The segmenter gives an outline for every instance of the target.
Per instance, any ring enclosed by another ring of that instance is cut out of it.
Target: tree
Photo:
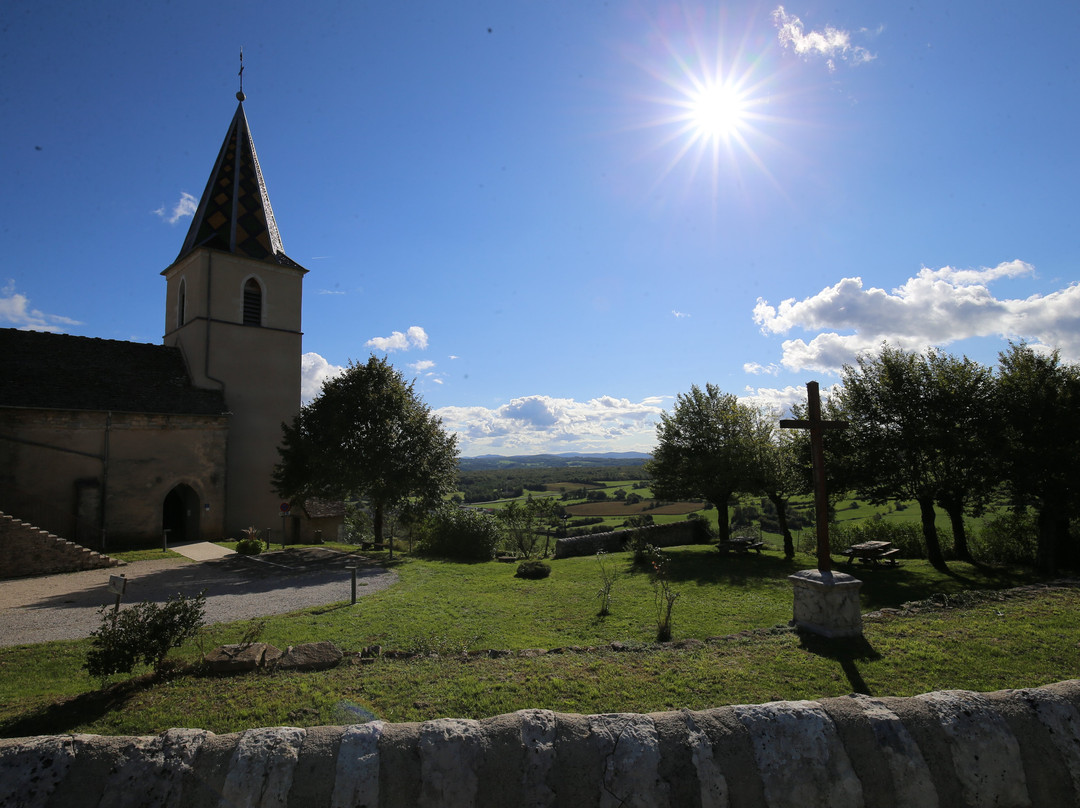
[[[1080,366],[1062,364],[1058,352],[1040,353],[1025,344],[1011,344],[1009,350],[1001,354],[998,381],[998,396],[1004,425],[1001,456],[1002,465],[1017,511],[1030,506],[1037,511],[1037,533],[1036,568],[1043,574],[1054,574],[1061,563],[1075,563],[1075,546],[1069,542],[1069,517],[1075,517],[1080,506],[1080,488],[1076,476],[1076,458],[1080,450]]]
[[[783,540],[785,558],[794,558],[794,542],[787,521],[787,504],[791,496],[809,489],[807,471],[800,466],[797,448],[801,435],[794,430],[779,429],[779,420],[773,412],[763,409],[755,414],[754,440],[755,462],[755,488],[767,497],[775,508],[779,527]]]
[[[722,537],[730,536],[727,502],[735,492],[749,489],[755,475],[755,412],[751,407],[739,403],[736,396],[723,393],[714,385],[707,384],[704,391],[694,384],[688,394],[678,394],[673,413],[662,413],[657,430],[658,444],[647,467],[653,478],[653,491],[656,498],[664,500],[704,499],[716,506],[720,511]]]
[[[411,501],[434,506],[452,490],[457,468],[457,437],[444,432],[439,418],[433,415],[404,377],[385,360],[371,356],[366,364],[351,363],[343,373],[326,381],[319,396],[302,408],[291,424],[283,424],[283,439],[273,477],[275,488],[282,497],[291,500],[314,496],[336,499],[364,497],[370,502],[375,540],[382,543],[384,519],[387,510]]]
[[[884,345],[877,356],[860,356],[855,367],[846,364],[843,371],[843,388],[840,394],[842,417],[850,424],[841,441],[853,470],[854,486],[861,495],[879,504],[891,498],[915,499],[919,505],[927,557],[936,568],[946,569],[935,522],[934,502],[941,504],[950,515],[957,555],[969,561],[962,514],[971,507],[982,507],[991,492],[991,442],[996,428],[992,403],[993,379],[987,370],[966,358],[956,358],[931,349],[925,356]]]

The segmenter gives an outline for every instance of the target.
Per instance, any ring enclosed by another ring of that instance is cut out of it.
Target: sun
[[[704,140],[727,140],[739,133],[746,125],[748,120],[749,102],[730,84],[721,83],[706,85],[694,90],[686,100],[686,119],[692,127],[692,135]]]

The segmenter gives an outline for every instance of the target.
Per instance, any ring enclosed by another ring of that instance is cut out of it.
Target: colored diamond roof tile
[[[238,106],[196,211],[177,261],[201,246],[290,267],[303,268],[285,254],[243,107],[242,101]]]

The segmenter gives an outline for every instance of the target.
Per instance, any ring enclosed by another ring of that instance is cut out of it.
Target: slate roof
[[[0,406],[13,407],[177,414],[219,415],[228,411],[222,391],[193,388],[180,348],[158,345],[0,328]]]
[[[281,265],[302,268],[285,254],[241,100],[233,118],[177,260],[181,259],[199,247],[207,247]]]

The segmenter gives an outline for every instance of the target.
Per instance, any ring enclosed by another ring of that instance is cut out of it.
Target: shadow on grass
[[[128,680],[111,684],[103,688],[51,703],[6,722],[0,724],[0,737],[11,738],[42,735],[66,734],[76,727],[95,722],[107,714],[122,710],[132,698],[160,683],[165,678],[151,672]]]
[[[851,687],[853,692],[870,696],[874,695],[860,673],[857,662],[879,660],[881,656],[864,637],[831,639],[807,632],[800,631],[800,648],[818,656],[838,662]]]
[[[902,559],[898,566],[853,564],[834,557],[833,570],[852,575],[862,581],[861,604],[866,609],[900,606],[904,602],[926,599],[937,593],[951,594],[962,591],[1007,588],[1032,583],[1036,578],[1030,570],[995,567],[952,561],[945,572],[934,569],[926,560]],[[793,561],[772,553],[723,554],[710,547],[686,546],[663,549],[668,558],[667,577],[672,583],[691,582],[749,589],[787,585],[787,577],[797,571],[814,568],[815,560],[807,555],[797,555]],[[628,570],[634,574],[646,574],[647,567],[631,563]]]

